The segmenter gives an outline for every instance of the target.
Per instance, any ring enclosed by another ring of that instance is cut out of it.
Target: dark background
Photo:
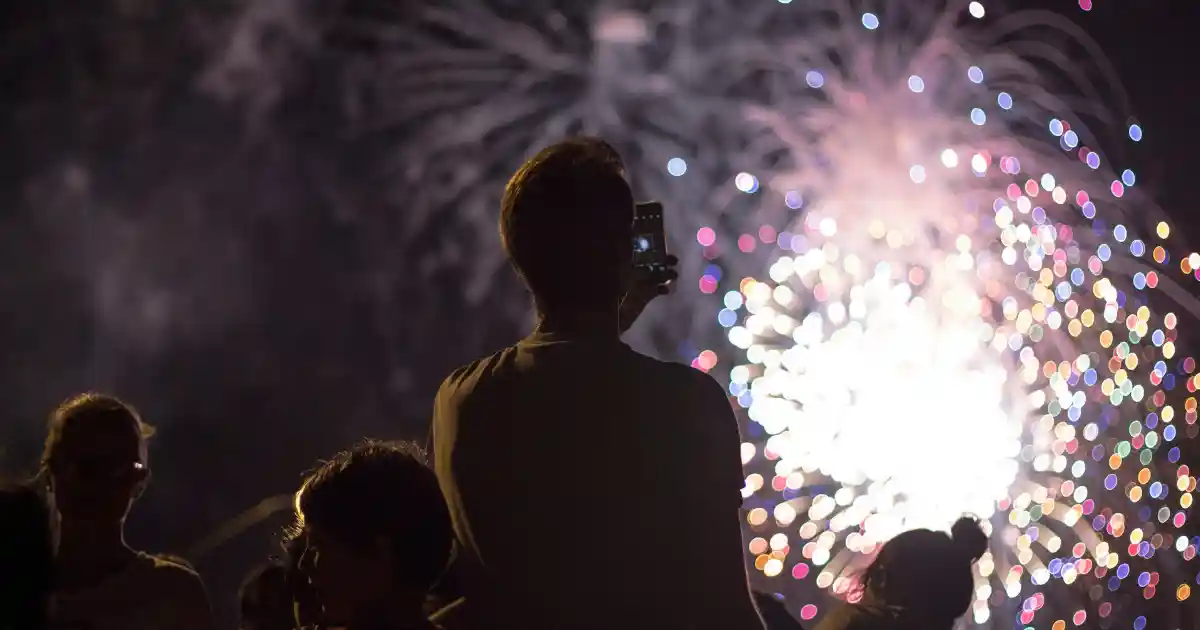
[[[154,482],[129,523],[134,546],[186,553],[216,527],[266,497],[289,492],[313,461],[364,436],[424,439],[432,395],[443,376],[455,366],[508,343],[527,327],[527,302],[506,268],[496,263],[496,244],[478,236],[487,217],[421,213],[406,204],[406,180],[376,138],[358,128],[353,42],[328,42],[304,19],[278,21],[290,13],[286,0],[262,0],[254,10],[239,2],[154,2],[150,0],[13,0],[0,9],[0,141],[0,290],[0,386],[5,402],[0,468],[9,473],[27,470],[39,451],[44,416],[59,400],[82,389],[110,390],[136,403],[159,432],[153,444]],[[1152,191],[1192,242],[1200,242],[1200,221],[1194,220],[1195,88],[1197,4],[1183,0],[1098,0],[1087,14],[1069,0],[1017,3],[1060,10],[1085,27],[1113,60],[1147,135],[1130,156],[1142,187]],[[248,566],[274,550],[271,535],[284,516],[277,516],[196,559],[222,615],[231,615],[233,588]],[[354,3],[328,2],[318,12],[337,13]],[[683,290],[694,291],[696,278],[683,278]]]

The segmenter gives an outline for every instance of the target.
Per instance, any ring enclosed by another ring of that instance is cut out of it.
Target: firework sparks
[[[973,622],[985,625],[1006,608],[1025,626],[1062,613],[1078,626],[1093,613],[1103,625],[1118,617],[1138,618],[1136,605],[1116,610],[1130,576],[1148,601],[1165,573],[1182,580],[1179,558],[1156,558],[1157,549],[1174,544],[1190,560],[1191,544],[1174,532],[1184,523],[1193,483],[1169,444],[1180,436],[1162,389],[1174,357],[1177,315],[1151,312],[1149,293],[1172,285],[1144,259],[1150,253],[1140,220],[1128,220],[1133,171],[1116,172],[1081,139],[1092,134],[1057,117],[1082,118],[1078,107],[1045,89],[1038,63],[1067,67],[1063,56],[1025,44],[981,42],[954,10],[920,15],[891,4],[891,15],[840,16],[839,25],[792,47],[783,60],[804,72],[802,85],[750,117],[762,121],[791,163],[769,179],[782,198],[808,198],[808,213],[772,239],[784,252],[770,265],[766,282],[747,278],[726,294],[719,319],[745,360],[731,371],[731,391],[760,430],[761,442],[744,444],[743,461],[766,460],[748,479],[744,495],[758,500],[748,516],[756,565],[766,575],[816,576],[816,585],[853,598],[852,581],[882,543],[901,531],[918,527],[944,529],[965,512],[991,524],[994,548],[979,562]],[[885,19],[905,22],[902,47],[889,42]],[[1087,596],[1058,595],[1045,613],[1047,591],[1076,584]],[[1096,94],[1097,87],[1082,78],[1073,83],[1080,94]],[[1005,36],[1028,21],[1019,15],[1006,21]],[[987,12],[975,1],[963,13],[979,20]],[[1184,581],[1173,595],[1185,600],[1190,588]],[[1157,245],[1151,258],[1162,264],[1166,250]],[[1154,214],[1144,199],[1137,210]],[[1179,305],[1196,314],[1191,299]],[[1190,375],[1190,360],[1176,370]]]
[[[671,243],[700,288],[658,321],[700,341],[711,328],[711,299],[724,302],[717,318],[734,349],[689,350],[693,366],[710,371],[729,362],[730,392],[744,410],[752,438],[743,447],[751,554],[769,589],[796,595],[808,620],[823,606],[810,584],[842,596],[882,542],[914,526],[944,529],[965,512],[985,519],[993,547],[978,565],[971,623],[1047,627],[1140,622],[1165,599],[1188,600],[1187,567],[1197,547],[1182,533],[1195,484],[1176,444],[1196,436],[1195,363],[1176,348],[1181,312],[1196,317],[1200,308],[1167,273],[1169,225],[1136,187],[1136,176],[1093,148],[1097,130],[1123,126],[1131,141],[1141,140],[1141,126],[1121,121],[1126,99],[1098,49],[1067,19],[1043,12],[997,15],[978,1],[926,9],[907,2],[879,2],[872,13],[851,11],[849,2],[661,2],[646,12],[608,2],[586,15],[541,4],[525,19],[480,3],[443,3],[389,32],[399,51],[386,59],[392,88],[407,95],[395,119],[420,121],[412,154],[398,157],[414,174],[442,182],[419,193],[412,221],[423,221],[444,202],[465,205],[489,231],[502,180],[524,156],[570,132],[599,133],[627,150],[636,187],[680,210],[669,217]],[[1181,260],[1182,272],[1200,274],[1200,254]],[[500,257],[479,256],[487,279]],[[1094,72],[1079,72],[1071,60],[1082,54]]]

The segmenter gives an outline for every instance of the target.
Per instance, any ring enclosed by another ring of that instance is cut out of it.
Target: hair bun
[[[951,538],[954,545],[972,562],[977,560],[988,550],[988,538],[975,518],[963,517],[956,521],[951,528]]]

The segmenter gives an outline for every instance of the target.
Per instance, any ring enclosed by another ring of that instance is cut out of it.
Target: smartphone
[[[633,262],[636,267],[644,267],[652,269],[665,268],[667,255],[665,230],[663,219],[663,207],[661,203],[654,201],[636,203],[633,224]]]

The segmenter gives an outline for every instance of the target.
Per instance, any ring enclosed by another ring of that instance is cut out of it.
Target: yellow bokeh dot
[[[1159,222],[1156,230],[1159,237],[1164,239],[1169,237],[1170,231],[1170,226],[1165,222]]]
[[[1066,622],[1062,620],[1057,620],[1051,625],[1052,630],[1065,630],[1066,626]]]
[[[1140,501],[1142,494],[1142,488],[1139,486],[1133,486],[1130,490],[1128,495],[1130,500],[1134,502]]]
[[[1181,584],[1178,588],[1176,594],[1177,600],[1181,602],[1187,600],[1190,596],[1190,586],[1187,584]]]

